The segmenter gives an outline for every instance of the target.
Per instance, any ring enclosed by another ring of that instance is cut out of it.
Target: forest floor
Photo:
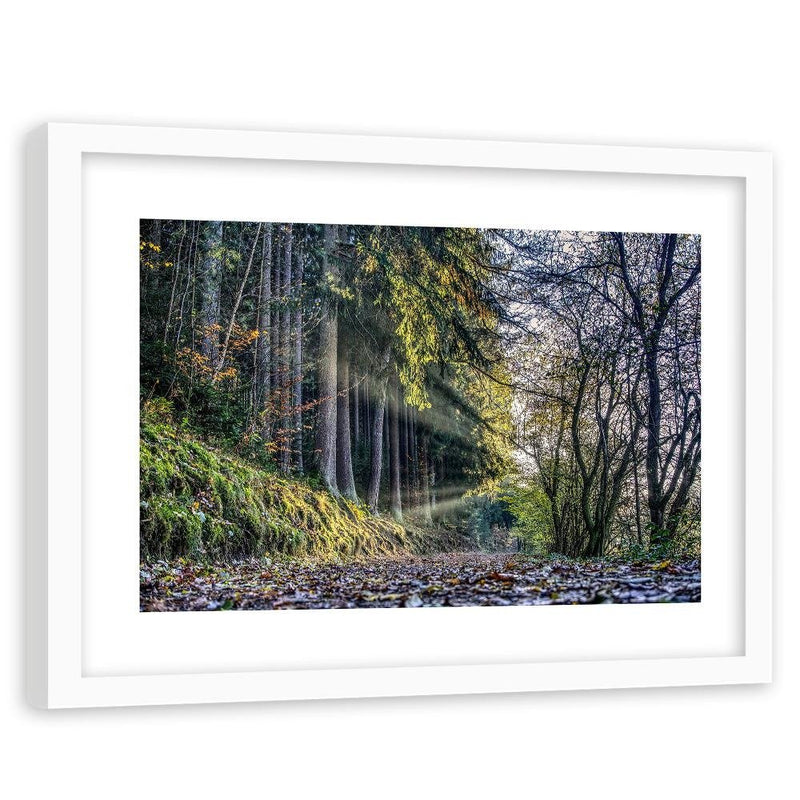
[[[537,559],[514,553],[461,552],[424,556],[386,557],[340,563],[326,561],[253,559],[224,565],[210,565],[183,560],[172,562],[161,561],[140,565],[140,611],[191,611],[245,609],[292,609],[522,605],[557,605],[611,603],[698,602],[701,596],[700,564],[698,560],[682,562],[673,561],[624,563],[606,560]]]

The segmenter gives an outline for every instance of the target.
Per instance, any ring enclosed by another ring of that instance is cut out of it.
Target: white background
[[[792,504],[797,376],[793,298],[800,290],[792,227],[800,217],[795,28],[778,2],[762,2],[744,14],[731,4],[679,2],[648,7],[638,3],[455,4],[295,3],[173,7],[142,1],[113,7],[105,3],[15,4],[16,20],[7,12],[0,66],[4,79],[2,230],[4,281],[2,324],[5,440],[0,511],[8,540],[0,598],[4,631],[0,716],[5,788],[32,797],[78,793],[83,797],[138,797],[146,793],[237,797],[243,793],[407,797],[501,794],[509,791],[595,798],[645,792],[648,797],[762,795],[783,797],[795,781],[798,652],[796,576],[800,550]],[[23,699],[21,444],[15,419],[23,411],[20,331],[24,136],[32,127],[49,120],[375,133],[552,141],[768,149],[774,151],[776,171],[776,656],[774,685],[478,697],[49,712],[29,710]]]

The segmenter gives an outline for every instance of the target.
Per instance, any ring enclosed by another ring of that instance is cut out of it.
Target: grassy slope
[[[369,514],[364,508],[333,496],[309,483],[266,471],[185,435],[163,420],[143,418],[141,425],[140,450],[141,502],[140,517],[141,557],[145,560],[183,556],[230,559],[271,554],[324,557],[364,557],[389,554],[420,552],[433,549],[452,549],[458,546],[451,533],[427,531],[411,526],[403,527],[387,519]]]

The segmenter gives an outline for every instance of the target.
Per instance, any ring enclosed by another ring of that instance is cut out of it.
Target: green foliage
[[[332,495],[307,481],[288,478],[200,442],[178,430],[169,418],[169,404],[162,399],[144,405],[140,432],[141,528],[141,555],[144,560],[185,556],[227,559],[276,554],[330,558],[424,551],[430,544],[422,531],[371,515],[362,507]]]
[[[485,350],[496,329],[499,311],[486,290],[488,255],[485,232],[473,229],[399,227],[376,226],[362,231],[356,246],[359,268],[354,276],[361,295],[369,299],[372,309],[361,307],[375,317],[390,337],[406,401],[420,410],[429,408],[430,371],[436,364],[442,368],[448,363],[471,362],[487,365],[490,360]]]
[[[550,502],[543,490],[533,482],[529,482],[507,486],[502,489],[501,496],[514,518],[512,533],[522,539],[524,551],[538,555],[547,555],[551,549],[553,536],[552,513]]]
[[[468,496],[465,501],[466,520],[465,525],[472,542],[479,548],[489,550],[508,547],[510,539],[510,531],[514,518],[505,499],[497,496],[496,492],[487,492]]]
[[[673,560],[678,561],[699,558],[701,554],[701,539],[699,522],[677,524],[675,534],[670,536],[668,531],[654,531],[653,525],[647,524],[647,544],[642,544],[632,540],[613,554],[626,560],[650,562],[654,561]]]

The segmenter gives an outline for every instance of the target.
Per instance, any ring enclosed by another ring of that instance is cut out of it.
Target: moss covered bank
[[[403,527],[390,520],[370,514],[365,508],[330,494],[309,481],[294,479],[256,466],[188,436],[163,419],[143,415],[140,436],[140,525],[141,559],[148,560],[185,557],[224,560],[271,555],[330,557],[364,557],[457,548],[460,543],[451,530],[424,530],[410,525]]]

